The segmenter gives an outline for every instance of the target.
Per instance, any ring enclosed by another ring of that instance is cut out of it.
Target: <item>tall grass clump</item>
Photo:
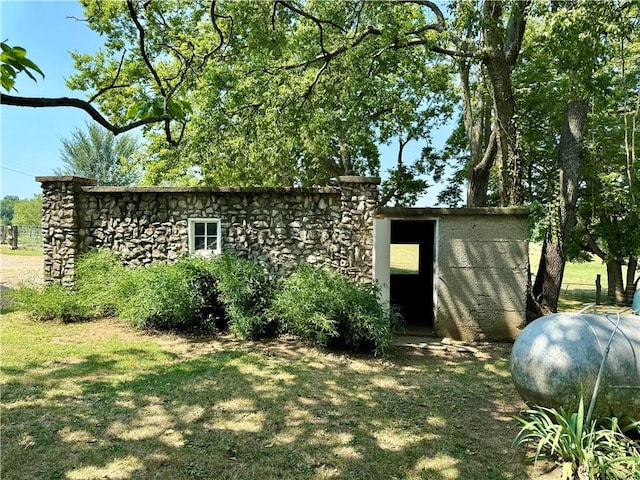
[[[275,334],[278,329],[277,321],[267,315],[274,293],[274,283],[259,265],[230,253],[225,253],[211,259],[207,270],[217,279],[215,288],[219,301],[223,306],[229,329],[236,336],[246,339],[256,339]]]
[[[185,258],[171,265],[157,263],[132,269],[118,281],[117,289],[120,293],[120,300],[117,306],[118,317],[127,321],[136,327],[167,330],[207,329],[212,327],[214,319],[207,315],[203,318],[209,299],[203,295],[216,280],[208,273],[206,261],[196,258]]]
[[[27,312],[34,318],[42,321],[59,320],[65,323],[84,321],[95,316],[90,301],[73,289],[56,284],[50,284],[43,287],[37,287],[25,285],[21,285],[12,290],[9,295],[9,302],[13,307]]]
[[[122,263],[116,253],[106,248],[93,250],[81,256],[75,265],[76,283],[75,291],[91,306],[94,316],[116,315],[117,307],[122,299],[122,291],[120,284],[130,272]]]
[[[25,285],[20,285],[11,292],[10,297],[14,306],[29,313],[34,318],[45,321],[52,320],[60,320],[66,323],[86,320],[101,316],[115,314],[118,295],[116,288],[116,281],[124,275],[126,270],[114,253],[105,249],[95,250],[80,257],[76,263],[76,284],[74,288],[62,286],[58,284],[50,284],[40,287]]]
[[[359,283],[331,270],[304,266],[283,282],[283,288],[276,294],[270,314],[282,320],[284,330],[308,340],[318,346],[345,348],[356,351],[369,351],[377,355],[384,354],[389,345],[399,317],[380,301],[378,297],[377,286]]]
[[[576,479],[603,480],[612,479],[627,480],[640,478],[640,445],[624,434],[633,430],[640,434],[640,425],[637,421],[622,428],[617,418],[608,418],[600,422],[596,420],[586,421],[584,403],[581,398],[577,411],[539,407],[525,411],[525,418],[515,418],[522,426],[512,445],[528,445],[535,448],[533,460],[545,457],[560,461],[563,466],[563,479]]]

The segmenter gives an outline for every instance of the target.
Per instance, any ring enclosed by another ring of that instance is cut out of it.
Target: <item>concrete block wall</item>
[[[521,209],[486,209],[482,214],[469,209],[468,213],[448,215],[439,222],[438,239],[437,295],[436,328],[439,335],[463,340],[514,339],[524,325],[529,271],[526,213]]]

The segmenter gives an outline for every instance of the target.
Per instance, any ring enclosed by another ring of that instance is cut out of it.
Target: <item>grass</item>
[[[11,250],[8,246],[4,245],[0,245],[0,255],[23,256],[43,256],[42,250],[35,249],[19,248],[15,250]]]
[[[419,270],[419,244],[390,244],[390,266],[391,274],[417,274]]]
[[[607,298],[607,290],[608,286],[606,265],[599,258],[595,257],[590,262],[568,262],[565,267],[561,292],[557,311],[577,311],[589,304],[594,304],[596,300],[596,278],[598,274],[601,276],[602,306],[598,307],[598,311],[624,310],[624,308],[613,305]],[[541,244],[531,243],[529,247],[533,282],[537,270],[541,253]],[[623,267],[623,276],[626,272],[625,267]]]
[[[2,318],[2,479],[193,478],[240,479],[269,478],[298,479],[477,479],[494,480],[538,478],[536,471],[509,448],[518,427],[511,418],[523,406],[511,384],[508,368],[509,345],[486,345],[475,355],[424,348],[394,347],[387,360],[320,352],[288,338],[268,343],[239,342],[228,337],[188,338],[169,335],[145,335],[107,319],[81,324],[38,323],[15,311]]]

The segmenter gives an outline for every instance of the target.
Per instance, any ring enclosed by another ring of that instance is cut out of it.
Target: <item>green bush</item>
[[[16,308],[27,311],[36,319],[44,321],[57,319],[67,323],[87,320],[95,316],[94,311],[87,299],[72,289],[56,284],[49,284],[42,288],[38,288],[22,285],[11,291],[10,298]]]
[[[207,278],[207,265],[202,259],[188,258],[171,265],[157,263],[132,269],[120,279],[116,288],[120,293],[120,300],[117,306],[118,317],[128,321],[135,326],[156,329],[182,330],[195,328],[208,329],[212,327],[211,319],[200,316],[208,300],[202,297],[202,286],[196,287],[195,280]]]
[[[80,257],[75,267],[77,293],[83,297],[93,308],[95,316],[116,315],[117,304],[121,301],[122,295],[120,284],[129,273],[128,269],[124,267],[116,253],[107,249],[96,249]]]
[[[267,315],[273,297],[274,289],[273,282],[260,266],[250,261],[229,253],[224,253],[210,260],[209,271],[217,280],[215,289],[219,297],[219,301],[223,305],[229,328],[232,333],[241,338],[256,339],[275,334],[278,329],[277,322]]]
[[[526,418],[515,418],[523,427],[514,439],[513,445],[530,445],[535,447],[534,461],[543,456],[562,461],[563,465],[563,478],[586,478],[593,480],[619,479],[624,480],[638,477],[640,473],[640,445],[626,436],[624,431],[635,430],[640,433],[640,424],[635,422],[622,429],[617,418],[610,418],[600,422],[596,420],[586,422],[584,408],[584,403],[581,398],[577,411],[539,407],[525,411]]]
[[[370,351],[377,355],[384,354],[390,343],[393,332],[399,321],[399,315],[379,301],[377,286],[355,282],[334,271],[303,266],[283,283],[283,288],[276,294],[271,311],[271,315],[281,320],[285,331],[309,340],[322,348],[327,346],[345,348],[356,351]]]

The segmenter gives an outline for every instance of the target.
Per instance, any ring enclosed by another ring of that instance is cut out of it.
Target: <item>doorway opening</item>
[[[405,318],[407,333],[411,334],[428,335],[433,335],[435,314],[434,308],[435,242],[436,220],[391,220],[390,245],[390,303],[397,307]]]

